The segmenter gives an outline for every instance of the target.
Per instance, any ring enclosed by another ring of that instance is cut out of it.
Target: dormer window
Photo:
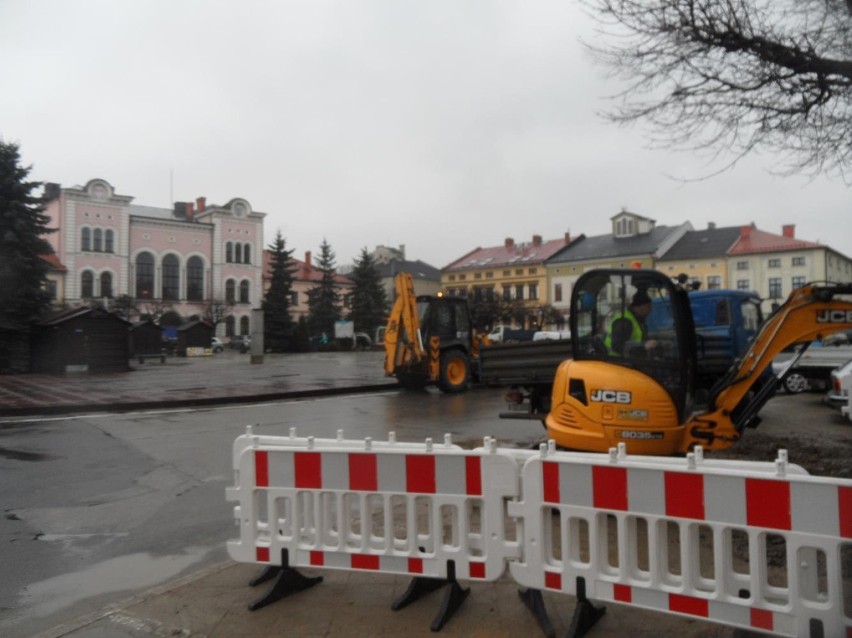
[[[615,225],[615,237],[624,237],[636,235],[635,221],[632,217],[628,217],[624,216],[616,220]]]

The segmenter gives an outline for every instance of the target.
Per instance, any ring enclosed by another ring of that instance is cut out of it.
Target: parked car
[[[831,371],[831,385],[826,396],[826,401],[833,407],[841,407],[849,404],[849,393],[848,388],[850,384],[848,378],[852,376],[852,358],[843,365]],[[848,379],[845,384],[844,379]]]
[[[214,354],[220,353],[224,351],[224,345],[220,338],[213,337],[211,341],[211,349]]]
[[[235,349],[242,353],[246,353],[250,350],[251,342],[251,337],[248,335],[238,335],[230,338],[228,345],[228,349]]]
[[[825,391],[831,387],[831,371],[852,359],[852,346],[848,345],[845,333],[840,333],[828,337],[824,342],[813,342],[795,366],[784,372],[794,354],[795,346],[780,354],[773,360],[772,367],[773,374],[778,375],[783,373],[782,381],[782,385],[787,392],[793,394],[810,390]]]

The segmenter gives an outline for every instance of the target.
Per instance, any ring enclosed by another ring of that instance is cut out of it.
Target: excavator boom
[[[737,440],[743,428],[769,394],[767,393],[750,396],[763,372],[780,352],[799,342],[811,343],[841,329],[852,329],[852,300],[837,298],[842,295],[852,295],[852,284],[812,283],[793,291],[785,302],[766,321],[743,357],[714,388],[707,414],[696,416],[689,428],[689,436],[685,437],[685,450],[697,443],[709,447],[727,447],[729,441]],[[713,444],[718,439],[718,445]]]
[[[423,359],[425,352],[421,336],[416,297],[412,278],[409,273],[398,273],[395,278],[396,299],[387,323],[385,335],[385,371],[388,376],[394,375],[399,367],[419,362]]]

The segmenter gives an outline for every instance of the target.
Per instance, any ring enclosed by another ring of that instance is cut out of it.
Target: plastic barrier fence
[[[240,526],[240,540],[228,542],[229,554],[237,561],[281,565],[285,549],[289,567],[307,566],[349,570],[353,569],[436,578],[460,578],[490,581],[501,577],[509,559],[519,556],[519,542],[507,540],[504,499],[518,497],[517,465],[511,456],[494,448],[464,451],[446,440],[444,445],[421,444],[284,437],[254,437],[248,434],[235,442],[237,487],[228,489],[227,498],[239,502],[234,512]]]
[[[241,534],[227,546],[233,560],[276,566],[363,570],[416,577],[410,591],[433,579],[494,581],[508,569],[521,587],[573,594],[584,605],[586,597],[790,636],[852,636],[852,623],[844,606],[844,572],[852,562],[852,481],[809,476],[802,468],[787,463],[785,451],[771,463],[704,459],[700,448],[685,458],[627,457],[623,446],[607,455],[556,452],[552,443],[536,451],[498,449],[487,437],[482,448],[462,451],[446,437],[442,445],[385,441],[301,438],[254,435],[251,429],[234,443],[235,486],[227,490]],[[535,603],[543,629],[549,625],[540,595]],[[458,588],[449,606],[457,608],[468,593]],[[435,631],[451,616],[453,608],[432,626]],[[596,616],[572,635],[580,635],[596,620]],[[290,587],[301,590],[321,579]],[[846,597],[852,601],[848,572]]]
[[[687,459],[642,459],[616,454],[586,458],[544,450],[539,456],[526,459],[522,475],[523,501],[510,504],[510,514],[524,520],[524,558],[509,565],[513,578],[523,586],[577,594],[578,578],[590,598],[711,620],[740,628],[758,629],[790,636],[845,636],[850,619],[844,619],[842,562],[845,542],[852,536],[852,482],[811,477],[782,457],[775,463],[705,462],[691,454]]]

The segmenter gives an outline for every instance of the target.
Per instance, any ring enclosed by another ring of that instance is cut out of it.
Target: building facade
[[[124,296],[131,298],[136,312],[141,315],[170,313],[175,320],[210,319],[219,322],[217,334],[227,336],[251,333],[251,309],[260,306],[263,290],[262,250],[264,213],[254,211],[246,199],[236,198],[223,205],[208,205],[202,196],[192,203],[177,202],[172,209],[135,205],[131,196],[117,194],[111,184],[102,179],[92,179],[84,186],[63,188],[58,184],[46,184],[46,213],[57,231],[48,236],[61,269],[53,268],[53,278],[63,279],[56,287],[63,294],[56,302],[74,306],[101,299],[108,308],[114,299]]]
[[[689,222],[676,226],[657,226],[655,220],[623,210],[611,218],[612,232],[608,234],[588,237],[582,235],[548,259],[546,265],[548,295],[554,308],[565,315],[569,312],[572,290],[578,278],[586,271],[597,268],[627,268],[632,267],[655,268],[658,259],[693,228]]]
[[[727,287],[737,289],[756,290],[764,300],[763,311],[770,311],[785,300],[792,290],[812,281],[843,282],[852,282],[852,260],[837,251],[819,243],[802,240],[795,237],[795,224],[784,225],[780,235],[757,229],[753,223],[740,228],[740,236],[728,252],[728,276]]]

